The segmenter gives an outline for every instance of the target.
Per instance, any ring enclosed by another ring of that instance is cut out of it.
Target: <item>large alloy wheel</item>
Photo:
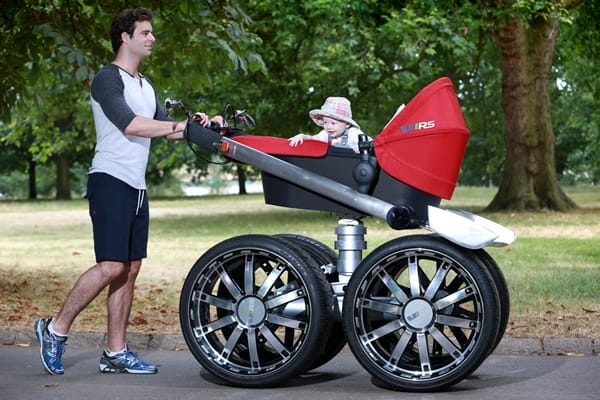
[[[305,371],[322,352],[322,337],[329,334],[331,323],[329,319],[333,305],[328,284],[315,263],[283,239],[264,235],[247,235],[230,238],[214,246],[198,259],[185,280],[180,300],[180,319],[183,335],[193,355],[207,371],[234,386],[253,387],[267,387],[276,385]]]
[[[344,301],[343,313],[344,325],[349,345],[357,359],[374,378],[377,383],[394,390],[417,391],[433,391],[455,384],[475,370],[489,354],[489,348],[495,345],[500,317],[500,302],[493,279],[484,266],[471,252],[456,246],[441,238],[430,235],[415,235],[396,239],[382,245],[369,254],[360,264],[350,280]]]
[[[330,284],[339,280],[336,268],[338,259],[336,252],[325,244],[315,239],[302,235],[290,233],[285,233],[276,235],[287,240],[300,247],[315,259]],[[325,339],[326,341],[322,353],[307,370],[313,370],[325,364],[335,357],[343,348],[346,344],[346,340],[341,317],[341,311],[337,305],[337,298],[334,298],[335,308],[331,317],[332,326],[330,335]]]

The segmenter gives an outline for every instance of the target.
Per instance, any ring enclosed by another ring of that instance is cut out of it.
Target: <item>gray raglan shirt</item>
[[[97,141],[91,167],[89,173],[103,172],[110,175],[137,189],[146,189],[145,175],[150,147],[150,138],[128,135],[124,133],[125,129],[137,115],[160,120],[171,120],[160,105],[154,86],[150,80],[142,76],[141,81],[122,69],[113,64],[108,64],[97,73],[92,82],[91,89],[91,105],[93,113],[96,131]]]

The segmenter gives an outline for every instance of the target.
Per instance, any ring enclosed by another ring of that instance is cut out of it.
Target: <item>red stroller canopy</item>
[[[466,126],[452,83],[449,78],[443,77],[433,82],[424,88],[389,122],[375,139],[375,152],[381,168],[396,179],[425,192],[446,199],[450,199],[454,191],[470,133]]]

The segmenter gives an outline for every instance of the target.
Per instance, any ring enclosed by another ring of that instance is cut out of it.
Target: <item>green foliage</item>
[[[354,1],[327,1],[285,2],[270,0],[247,0],[242,5],[255,22],[253,26],[262,40],[262,53],[269,75],[228,76],[218,86],[233,89],[224,93],[236,96],[241,104],[251,104],[262,133],[279,136],[291,136],[299,131],[310,132],[317,129],[307,116],[309,110],[320,106],[327,96],[345,96],[351,99],[355,118],[366,132],[376,136],[401,104],[407,102],[424,86],[440,76],[447,75],[457,81],[466,77],[474,56],[478,55],[477,46],[478,33],[476,8],[466,6],[448,13],[434,2],[416,1],[401,5],[394,2]]]
[[[365,131],[375,137],[402,103],[406,103],[424,86],[440,76],[449,76],[454,82],[471,135],[460,178],[461,185],[498,184],[504,163],[504,118],[500,102],[500,59],[488,30],[496,17],[557,18],[564,22],[556,56],[554,75],[568,86],[553,91],[552,103],[556,142],[557,169],[566,182],[597,182],[600,174],[598,128],[598,50],[598,2],[584,1],[575,12],[559,1],[518,0],[505,7],[488,2],[360,0],[194,0],[177,1],[149,0],[145,5],[156,13],[153,23],[157,40],[152,57],[141,64],[142,72],[154,81],[161,99],[168,97],[180,99],[192,110],[200,110],[211,114],[222,113],[226,103],[249,111],[258,123],[254,133],[288,137],[298,132],[315,133],[318,129],[308,117],[308,111],[321,105],[327,96],[347,96],[352,102],[354,117]],[[75,164],[87,165],[93,153],[94,132],[89,105],[89,82],[96,70],[113,58],[107,31],[113,16],[124,6],[121,1],[82,0],[77,2],[28,0],[4,2],[0,14],[0,124],[0,173],[15,171],[31,172],[32,165],[51,165],[56,157],[66,152]],[[184,145],[154,139],[147,179],[153,184],[170,179],[176,173],[189,172],[196,180],[205,177],[209,166]]]
[[[394,2],[336,1],[309,1],[305,2],[249,1],[243,5],[255,21],[254,26],[263,43],[263,54],[269,75],[256,74],[228,77],[222,86],[234,88],[224,93],[244,98],[241,103],[253,105],[250,109],[257,119],[259,133],[287,137],[299,132],[313,133],[318,129],[308,117],[308,110],[319,107],[328,95],[345,96],[351,99],[354,116],[364,130],[373,136],[379,132],[401,104],[408,102],[422,87],[441,76],[451,76],[460,97],[467,122],[472,134],[460,181],[466,184],[490,184],[499,182],[503,159],[503,120],[500,105],[500,78],[498,54],[481,24],[480,11],[475,5],[465,4],[458,8],[451,2],[412,1],[401,5]],[[245,89],[239,96],[237,88]]]
[[[573,14],[572,24],[563,25],[557,48],[556,61],[552,76],[557,84],[553,89],[553,125],[555,130],[557,169],[564,184],[586,183],[597,184],[600,180],[600,90],[597,79],[600,74],[600,45],[597,39],[600,34],[600,29],[595,22],[600,18],[600,5],[596,2],[586,1]]]
[[[2,123],[0,134],[0,145],[10,149],[12,157],[24,161],[13,165],[23,171],[34,162],[39,165],[45,165],[66,154],[72,162],[89,162],[93,153],[94,131],[89,105],[89,84],[98,68],[111,61],[113,56],[108,36],[108,31],[112,18],[122,7],[122,2],[89,0],[76,2],[60,1],[27,0],[9,2],[3,5],[0,15],[0,72],[8,78],[0,83],[0,119]],[[154,24],[158,39],[155,53],[150,61],[142,65],[143,72],[152,79],[162,93],[176,93],[185,99],[196,99],[211,86],[209,76],[221,70],[224,65],[243,72],[263,69],[262,59],[255,50],[260,41],[247,29],[251,22],[235,0],[216,1],[151,1],[146,6],[155,12]],[[183,150],[170,155],[171,147],[162,145],[157,149],[159,162],[149,176],[151,180],[163,179],[171,170],[179,167],[191,157],[182,156]],[[0,170],[8,168],[2,164]]]
[[[552,0],[516,0],[512,6],[512,11],[529,21],[532,21],[538,18],[547,19],[558,19],[562,22],[571,22],[571,17],[570,10],[565,5],[567,2]]]

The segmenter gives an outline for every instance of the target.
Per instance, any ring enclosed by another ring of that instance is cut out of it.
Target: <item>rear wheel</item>
[[[316,265],[283,239],[264,235],[246,235],[228,239],[214,246],[201,256],[190,271],[184,283],[180,300],[180,319],[183,335],[191,352],[206,370],[230,384],[245,387],[267,387],[276,385],[303,372],[312,365],[322,350],[321,338],[329,333],[331,325],[329,318],[333,305],[328,285],[323,275],[318,273]]]
[[[441,238],[428,235],[416,235],[396,239],[377,248],[362,261],[350,280],[344,302],[343,319],[348,342],[357,359],[381,385],[395,390],[418,391],[438,390],[459,382],[476,369],[489,354],[489,348],[495,344],[500,320],[500,301],[492,277],[472,253],[456,246]]]
[[[284,233],[275,236],[288,240],[302,248],[316,260],[329,283],[338,282],[338,275],[335,269],[330,267],[336,267],[338,258],[335,251],[323,243],[309,237],[301,235]],[[346,344],[346,340],[341,317],[341,312],[337,306],[337,299],[334,297],[335,305],[335,310],[331,317],[332,322],[331,333],[327,338],[323,352],[307,370],[313,370],[325,364],[335,357],[343,348]]]

